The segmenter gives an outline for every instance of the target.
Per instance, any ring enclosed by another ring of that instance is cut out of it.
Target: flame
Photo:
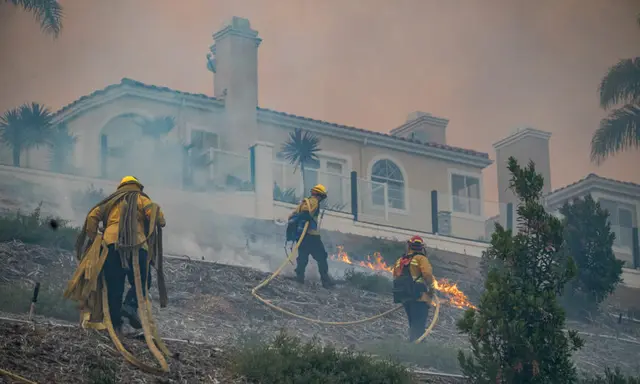
[[[388,266],[384,260],[380,252],[375,252],[373,256],[367,255],[366,260],[360,261],[352,260],[344,250],[344,246],[337,246],[338,251],[336,255],[330,255],[330,259],[336,261],[352,265],[356,265],[376,271],[382,271],[392,273],[392,267]],[[449,282],[447,279],[442,279],[438,280],[434,280],[434,288],[448,298],[449,305],[459,308],[472,308],[477,309],[457,286],[457,284]]]
[[[338,250],[338,254],[330,256],[331,260],[337,261],[352,265],[358,265],[362,267],[377,271],[385,271],[391,273],[392,271],[392,267],[388,266],[384,260],[380,252],[375,252],[372,257],[368,254],[365,261],[358,261],[354,263],[347,254],[344,250],[343,246],[337,246]]]

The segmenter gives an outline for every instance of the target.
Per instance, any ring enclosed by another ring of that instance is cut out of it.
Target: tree
[[[69,160],[77,141],[77,137],[69,132],[67,126],[64,124],[59,124],[52,128],[48,140],[50,147],[50,162],[51,168],[54,172],[65,173],[69,171],[71,165]]]
[[[319,146],[320,142],[320,138],[308,132],[304,132],[298,128],[289,134],[289,138],[283,145],[281,151],[286,160],[296,167],[295,169],[300,168],[302,176],[304,194],[308,193],[307,176],[305,173],[305,165],[318,160],[317,154],[320,150]]]
[[[469,309],[457,323],[459,330],[469,336],[472,354],[466,354],[460,351],[458,356],[462,370],[475,383],[554,383],[559,384],[576,383],[577,373],[570,354],[584,344],[575,331],[564,332],[565,314],[556,297],[563,292],[565,284],[575,275],[575,265],[572,260],[563,250],[563,226],[560,220],[545,211],[542,202],[543,177],[536,172],[533,162],[523,169],[512,156],[507,165],[512,175],[510,187],[519,198],[518,215],[518,233],[514,235],[497,223],[487,257],[499,261],[490,268],[478,309]]]
[[[607,158],[617,153],[634,148],[640,148],[640,56],[621,60],[611,68],[602,80],[599,88],[600,98],[600,104],[603,109],[609,110],[616,105],[621,104],[625,105],[610,111],[608,116],[600,121],[600,126],[593,135],[591,143],[591,158],[596,164],[600,164]],[[640,14],[637,20],[640,26]]]
[[[51,124],[52,115],[49,109],[42,105],[37,103],[30,104],[23,104],[22,106],[8,110],[0,118],[0,140],[12,149],[13,165],[20,166],[20,156],[23,150],[28,150],[32,148],[47,143],[49,131]]]
[[[149,119],[145,119],[141,121],[137,122],[137,124],[142,130],[143,135],[151,136],[152,137],[158,139],[167,135],[176,125],[176,121],[174,117],[170,116],[163,116]]]
[[[559,211],[564,217],[565,230],[564,235],[566,248],[578,267],[577,277],[568,284],[568,290],[572,298],[579,298],[579,304],[585,304],[592,303],[596,305],[602,302],[609,294],[613,293],[616,287],[621,281],[623,262],[616,259],[612,248],[616,235],[612,233],[608,217],[609,213],[601,208],[599,203],[588,195],[583,198],[574,199],[572,203],[567,202]]]
[[[40,24],[42,31],[47,34],[52,35],[57,38],[62,28],[63,9],[57,0],[4,0],[5,3],[10,3],[24,10],[33,14],[35,18]]]

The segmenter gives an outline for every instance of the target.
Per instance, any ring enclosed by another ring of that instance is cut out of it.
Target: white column
[[[274,207],[273,194],[273,186],[274,182],[273,175],[273,144],[266,142],[257,142],[250,148],[253,148],[255,173],[254,186],[256,201],[256,218],[268,220],[273,220],[274,216],[273,205]]]

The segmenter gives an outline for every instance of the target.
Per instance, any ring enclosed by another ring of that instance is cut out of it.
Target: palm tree
[[[318,157],[317,154],[320,150],[319,146],[320,142],[320,138],[308,132],[304,132],[298,128],[289,134],[289,138],[282,146],[281,152],[285,159],[295,166],[294,172],[300,167],[302,176],[303,188],[304,189],[303,196],[308,192],[305,174],[305,164],[314,161],[318,161]]]
[[[23,104],[22,106],[8,110],[0,118],[0,140],[12,149],[13,166],[20,166],[20,156],[23,150],[27,151],[32,148],[47,143],[52,116],[49,109],[42,105],[37,103],[30,104]]]
[[[71,154],[73,153],[74,147],[77,141],[77,137],[69,132],[67,126],[64,124],[59,124],[53,127],[48,138],[48,142],[50,146],[50,163],[52,171],[60,173],[67,173],[70,169],[70,164],[69,159]]]
[[[170,132],[176,125],[176,119],[171,116],[165,116],[161,117],[157,117],[149,119],[145,119],[136,123],[142,130],[143,135],[151,136],[152,137],[158,139],[164,136]]]
[[[20,7],[24,10],[33,14],[35,18],[40,24],[43,32],[54,36],[54,38],[58,36],[62,28],[62,22],[63,14],[62,7],[57,0],[4,0],[5,3],[10,3],[14,5]]]
[[[597,164],[601,164],[605,159],[615,154],[633,148],[640,149],[640,57],[621,60],[611,68],[602,80],[599,88],[601,108],[609,111],[614,105],[623,104],[621,107],[611,110],[608,116],[600,121],[600,126],[593,136],[591,143],[591,160]],[[637,20],[640,26],[640,14]]]

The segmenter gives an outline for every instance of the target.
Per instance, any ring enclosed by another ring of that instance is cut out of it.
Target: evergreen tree
[[[510,186],[521,201],[517,209],[519,232],[515,235],[498,224],[486,256],[489,261],[495,260],[488,273],[484,292],[477,310],[469,309],[458,322],[458,329],[469,336],[472,354],[459,353],[459,362],[464,373],[476,384],[538,383],[543,384],[553,383],[558,384],[575,383],[577,379],[576,369],[571,359],[571,353],[582,347],[583,343],[575,331],[564,332],[565,314],[556,297],[563,292],[565,284],[575,275],[575,265],[572,260],[563,250],[563,226],[560,220],[545,211],[542,202],[543,177],[536,172],[533,162],[523,169],[514,158],[509,158],[508,167],[512,176]]]
[[[567,250],[574,260],[578,269],[576,278],[569,283],[567,287],[568,296],[572,301],[581,305],[598,305],[610,294],[614,292],[621,280],[623,262],[616,259],[612,249],[615,238],[615,234],[611,232],[611,228],[608,218],[610,214],[599,206],[601,205],[589,195],[585,197],[576,199],[571,203],[566,203],[559,212],[564,216],[565,230],[564,238]]]

